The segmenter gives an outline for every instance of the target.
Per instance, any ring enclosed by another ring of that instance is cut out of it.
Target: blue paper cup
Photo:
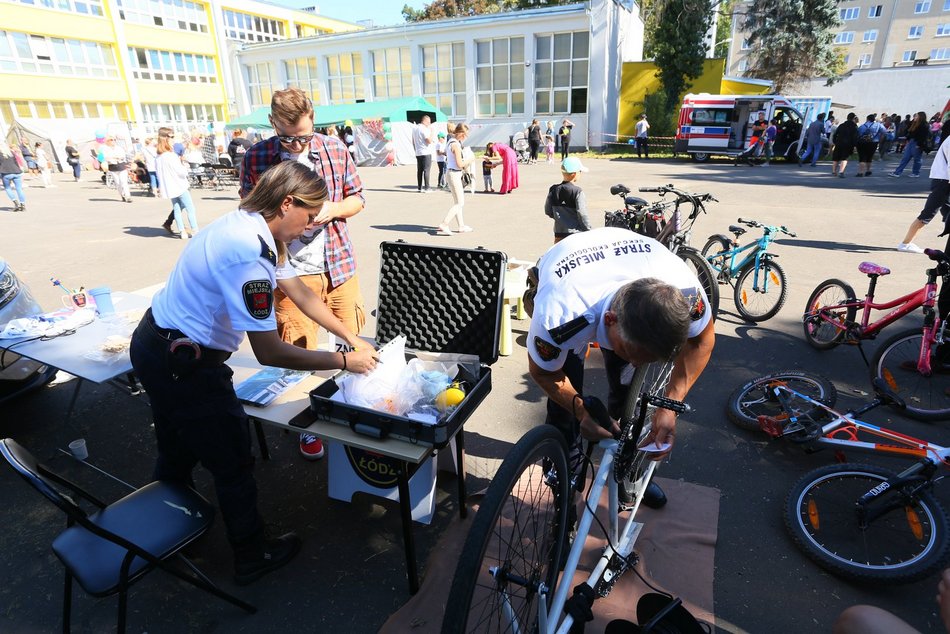
[[[115,311],[111,295],[111,288],[104,286],[91,289],[85,292],[92,297],[96,303],[97,311],[98,315],[104,315],[113,314]]]

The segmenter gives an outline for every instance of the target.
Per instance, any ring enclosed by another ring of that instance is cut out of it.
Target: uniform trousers
[[[260,535],[263,525],[257,506],[257,487],[253,472],[254,459],[251,452],[251,440],[248,418],[234,392],[231,369],[224,364],[213,367],[193,367],[183,371],[171,368],[168,352],[170,342],[156,333],[145,317],[138,326],[131,340],[130,357],[136,374],[148,394],[153,414],[158,453],[154,474],[156,480],[171,481],[194,487],[192,472],[198,461],[212,474],[221,513],[231,545],[240,545]]]
[[[360,291],[358,275],[354,275],[340,285],[333,286],[328,273],[311,275],[302,275],[298,278],[322,300],[350,332],[358,335],[365,323],[365,314],[363,298]],[[278,288],[275,292],[275,314],[279,336],[284,341],[305,349],[314,350],[318,348],[318,325],[308,317]]]

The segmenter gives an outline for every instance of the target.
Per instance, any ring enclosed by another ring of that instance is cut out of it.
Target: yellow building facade
[[[242,79],[233,77],[228,55],[242,42],[268,42],[357,29],[354,24],[254,1],[188,0],[0,0],[0,132],[16,119],[62,121],[97,121],[126,122],[148,132],[163,124],[179,128],[224,121],[238,114],[229,96]]]

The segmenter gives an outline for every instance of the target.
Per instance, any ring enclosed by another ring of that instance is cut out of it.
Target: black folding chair
[[[220,589],[180,553],[210,529],[214,518],[214,508],[201,496],[189,487],[157,480],[108,505],[98,499],[74,483],[51,471],[20,445],[11,439],[1,439],[0,454],[18,474],[67,515],[67,528],[53,541],[52,549],[65,567],[63,614],[63,631],[69,633],[73,578],[89,594],[96,597],[119,595],[117,632],[125,632],[128,587],[155,568],[159,568],[250,613],[257,612],[255,607]],[[88,515],[63,489],[81,497],[99,509]],[[172,558],[183,562],[194,574],[188,574],[171,564]]]

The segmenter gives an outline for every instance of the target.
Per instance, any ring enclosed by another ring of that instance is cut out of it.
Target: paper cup
[[[98,314],[101,315],[113,314],[115,311],[111,296],[111,288],[103,286],[88,290],[86,293],[92,297],[96,304]]]
[[[71,453],[76,459],[84,460],[89,457],[85,439],[78,439],[69,443],[68,447]]]

